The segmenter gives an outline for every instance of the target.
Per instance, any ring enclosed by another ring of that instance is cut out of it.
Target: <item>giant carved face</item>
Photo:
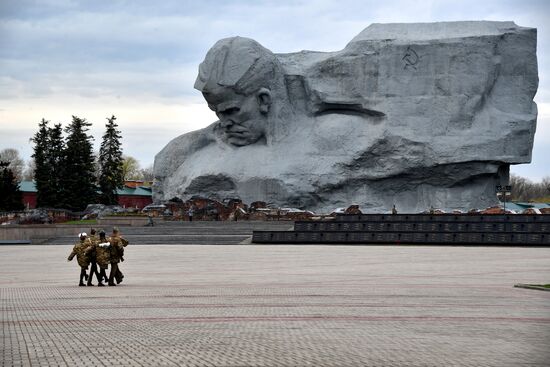
[[[253,94],[247,95],[238,94],[233,90],[229,88],[220,88],[214,93],[204,93],[204,96],[208,103],[210,109],[214,111],[219,119],[219,125],[227,143],[236,146],[243,146],[258,143],[265,143],[266,134],[270,101],[270,95],[268,90],[263,88]]]

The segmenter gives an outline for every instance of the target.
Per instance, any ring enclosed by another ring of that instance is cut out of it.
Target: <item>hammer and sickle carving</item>
[[[414,68],[416,71],[416,65],[417,65],[419,61],[419,57],[415,50],[413,49],[409,46],[407,49],[405,54],[402,59],[405,63],[404,69],[408,69],[410,67]]]

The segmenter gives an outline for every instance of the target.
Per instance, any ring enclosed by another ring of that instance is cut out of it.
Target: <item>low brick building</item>
[[[118,205],[125,207],[135,207],[139,209],[143,209],[146,206],[152,203],[152,192],[151,187],[143,186],[139,186],[133,187],[125,186],[121,189],[117,190],[118,200]]]
[[[121,189],[117,190],[118,200],[118,205],[125,207],[135,207],[139,209],[143,209],[146,206],[152,203],[152,194],[151,187],[146,186],[126,185]],[[22,199],[25,207],[31,209],[36,208],[37,200],[37,192],[35,184],[33,181],[22,181],[20,184],[20,189],[22,193]]]
[[[20,190],[22,193],[22,198],[25,208],[32,209],[36,208],[37,200],[37,193],[34,181],[21,181],[20,184]]]

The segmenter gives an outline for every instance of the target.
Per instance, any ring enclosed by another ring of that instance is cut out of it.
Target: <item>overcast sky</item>
[[[238,35],[253,38],[276,53],[306,50],[334,51],[342,49],[352,38],[371,23],[448,21],[457,20],[512,20],[521,26],[536,27],[538,31],[539,88],[535,100],[540,108],[532,164],[513,166],[512,172],[537,180],[550,174],[550,0],[491,1],[346,1],[216,1],[150,0],[140,1],[0,0],[0,149],[11,147],[18,149],[26,160],[33,153],[29,140],[42,118],[65,125],[71,120],[71,115],[82,117],[93,123],[92,132],[98,149],[106,118],[114,114],[123,133],[123,153],[136,157],[144,167],[152,163],[155,155],[173,138],[183,133],[203,127],[217,119],[193,85],[199,65],[207,51],[218,39]]]

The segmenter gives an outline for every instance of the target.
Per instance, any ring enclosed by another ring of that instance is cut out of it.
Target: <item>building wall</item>
[[[24,203],[26,209],[27,208],[33,209],[36,208],[37,198],[37,194],[34,192],[23,192],[22,195],[23,205]]]
[[[127,207],[137,207],[138,209],[142,209],[146,206],[152,203],[152,197],[150,196],[123,195],[119,195],[118,198],[118,202],[120,206]]]
[[[135,188],[142,186],[146,186],[148,187],[152,186],[152,181],[133,180],[128,180],[124,182],[124,186],[128,187]]]
[[[118,195],[118,205],[125,207],[137,207],[138,209],[142,209],[146,206],[152,203],[152,196],[122,195]],[[24,207],[32,209],[36,208],[37,198],[36,192],[23,192],[22,195],[23,204],[26,206]]]

